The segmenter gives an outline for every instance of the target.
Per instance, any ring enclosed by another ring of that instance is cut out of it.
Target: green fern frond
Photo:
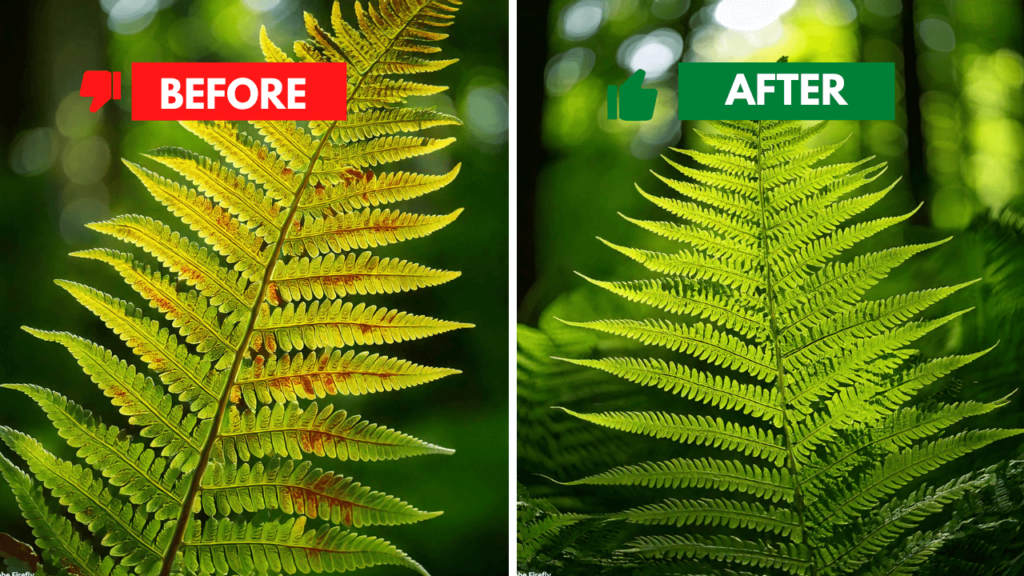
[[[375,537],[363,536],[326,525],[316,530],[305,530],[306,517],[299,517],[282,521],[252,522],[211,519],[204,522],[194,521],[192,530],[182,545],[182,562],[185,568],[194,572],[223,575],[234,574],[268,573],[281,574],[341,572],[381,565],[396,565],[408,568],[426,576],[427,572],[420,565],[385,541]]]
[[[72,567],[82,576],[126,576],[130,573],[125,567],[115,564],[114,558],[107,556],[101,560],[89,543],[81,538],[70,521],[53,511],[41,489],[35,485],[30,476],[12,464],[7,458],[0,454],[0,471],[15,495],[18,504],[30,527],[45,560],[52,566],[66,569]]]
[[[922,314],[975,281],[870,300],[866,292],[911,257],[946,241],[910,245],[850,256],[853,248],[914,214],[857,220],[895,188],[898,180],[875,192],[859,192],[883,176],[885,165],[862,161],[820,165],[844,143],[807,148],[805,144],[822,132],[824,122],[808,127],[789,121],[711,122],[716,132],[697,132],[711,152],[677,150],[700,168],[666,159],[682,178],[657,177],[682,197],[662,198],[636,189],[677,221],[627,220],[682,247],[674,254],[604,243],[655,273],[655,278],[622,282],[585,279],[615,295],[673,315],[637,319],[564,320],[565,325],[590,329],[664,349],[657,358],[615,357],[566,359],[573,364],[600,370],[641,386],[657,388],[708,407],[712,414],[617,410],[594,413],[565,409],[565,414],[612,430],[673,440],[703,456],[623,465],[563,485],[633,486],[747,494],[774,503],[771,507],[748,498],[673,499],[612,514],[613,518],[650,527],[619,551],[619,557],[655,567],[673,559],[698,562],[680,573],[718,574],[747,569],[758,573],[818,576],[864,574],[911,574],[951,536],[942,532],[912,533],[925,519],[990,482],[988,473],[967,474],[939,486],[927,482],[943,465],[1024,430],[963,428],[961,422],[1005,406],[1008,401],[943,403],[918,399],[924,388],[988,351],[916,362],[915,342],[971,310],[954,311],[933,319]],[[761,459],[758,467],[736,457]],[[657,526],[683,530],[658,534]],[[762,540],[739,538],[757,531]]]
[[[457,374],[459,370],[421,365],[372,349],[382,345],[430,337],[473,325],[431,318],[365,302],[365,297],[428,289],[456,279],[459,273],[365,251],[431,235],[456,220],[462,209],[438,216],[407,213],[394,205],[446,188],[460,172],[461,164],[438,175],[393,171],[375,174],[371,168],[439,151],[455,140],[424,131],[462,123],[452,115],[406,105],[407,96],[436,94],[447,89],[406,78],[446,68],[458,60],[433,58],[460,4],[459,0],[378,0],[355,5],[352,25],[335,2],[329,32],[306,13],[308,40],[294,43],[294,57],[277,47],[263,27],[259,44],[268,62],[313,61],[347,64],[347,121],[180,122],[183,127],[211,147],[203,153],[165,146],[143,156],[154,166],[124,160],[125,167],[166,210],[182,222],[184,233],[142,214],[117,216],[89,227],[145,252],[144,257],[100,247],[76,252],[72,256],[108,264],[153,310],[70,280],[56,282],[111,329],[142,362],[138,367],[97,344],[70,334],[25,328],[33,336],[65,346],[129,425],[107,424],[61,392],[26,384],[5,385],[36,401],[84,465],[59,458],[28,436],[0,426],[0,439],[29,465],[30,477],[0,455],[0,466],[36,536],[47,569],[91,576],[344,572],[377,565],[399,565],[426,575],[423,567],[386,541],[341,529],[410,524],[439,516],[333,472],[312,467],[311,457],[372,461],[454,452],[351,414],[327,401],[345,396],[398,391]],[[60,503],[67,518],[48,508],[47,497]],[[177,174],[173,179],[153,170],[159,165]],[[75,532],[79,523],[92,533],[89,540]]]

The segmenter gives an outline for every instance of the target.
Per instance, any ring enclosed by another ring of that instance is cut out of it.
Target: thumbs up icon
[[[646,74],[645,70],[638,70],[619,88],[614,85],[607,86],[607,116],[610,121],[619,117],[626,121],[641,121],[652,120],[657,97],[657,89],[645,89],[641,87]]]
[[[91,97],[92,101],[89,110],[94,113],[112,98],[116,100],[121,99],[121,73],[101,70],[92,70],[84,72],[80,90],[80,97]]]

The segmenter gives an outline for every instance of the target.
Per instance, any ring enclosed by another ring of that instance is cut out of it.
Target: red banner
[[[131,120],[345,120],[347,116],[346,93],[346,63],[151,63],[137,62],[132,64],[131,85]]]

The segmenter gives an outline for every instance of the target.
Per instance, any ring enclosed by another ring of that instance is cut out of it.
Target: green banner
[[[680,120],[895,120],[895,65],[891,63],[782,63],[680,63],[678,71],[679,116]]]

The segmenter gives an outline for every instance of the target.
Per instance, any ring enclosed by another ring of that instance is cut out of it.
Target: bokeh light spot
[[[506,142],[508,135],[508,103],[506,95],[494,86],[480,86],[470,90],[464,101],[464,115],[467,126],[477,139],[492,144],[500,144]]]
[[[816,5],[816,12],[821,22],[829,26],[844,26],[853,22],[857,16],[857,8],[848,0],[824,0]]]
[[[628,38],[619,48],[617,58],[620,65],[631,73],[642,68],[646,73],[646,80],[652,81],[657,80],[664,76],[679,60],[683,50],[683,40],[679,33],[669,28],[663,28],[646,35],[638,35]]]
[[[17,134],[12,143],[9,161],[12,171],[16,174],[26,176],[38,175],[47,171],[55,162],[59,153],[58,134],[50,128],[37,128]]]
[[[545,71],[545,85],[549,94],[560,95],[566,93],[576,84],[587,77],[593,69],[596,58],[595,52],[585,48],[573,48],[562,54],[553,57],[548,64]]]
[[[902,0],[863,0],[864,7],[870,12],[876,15],[884,17],[893,17],[899,15],[902,11]]]
[[[281,3],[281,0],[243,0],[244,4],[253,11],[260,12],[265,12],[273,9]]]
[[[137,33],[146,28],[153,20],[160,4],[155,0],[120,0],[111,6],[109,11],[108,26],[111,30],[120,34],[129,35]]]
[[[62,159],[63,168],[70,181],[80,184],[91,184],[103,178],[109,167],[111,155],[107,142],[102,138],[94,136],[84,140],[72,143],[65,148]]]
[[[951,52],[955,46],[955,35],[951,25],[944,21],[934,18],[930,18],[922,21],[919,25],[919,33],[922,41],[931,49],[942,52]]]
[[[104,108],[94,113],[89,112],[91,99],[81,97],[77,91],[68,94],[58,106],[55,118],[55,124],[60,133],[69,138],[78,139],[93,135],[103,120]]]
[[[84,226],[87,224],[104,220],[110,219],[110,211],[106,204],[94,198],[83,198],[70,203],[62,210],[60,218],[60,232],[65,241],[74,245],[88,243],[95,240],[95,233]]]
[[[674,20],[679,18],[684,15],[690,6],[690,0],[655,0],[651,8],[651,13],[656,17],[663,20]]]
[[[734,30],[747,31],[759,30],[772,23],[795,6],[796,0],[722,0],[715,8],[714,15],[716,20],[723,26]]]
[[[560,18],[562,35],[568,40],[577,41],[588,38],[596,33],[603,22],[605,14],[605,7],[603,2],[596,0],[580,0],[567,7],[562,13]]]

